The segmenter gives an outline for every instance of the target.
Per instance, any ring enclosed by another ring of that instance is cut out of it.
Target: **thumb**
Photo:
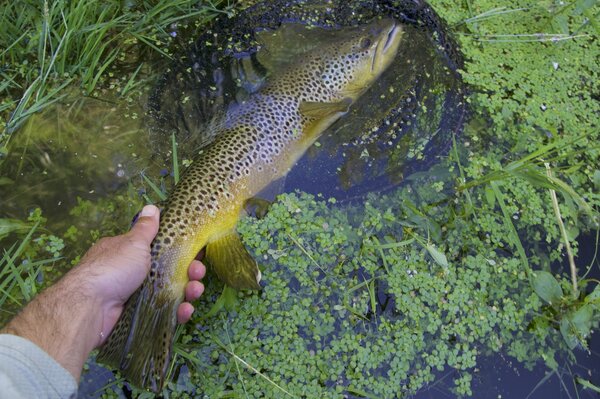
[[[149,246],[158,232],[159,222],[159,209],[153,205],[146,205],[140,213],[137,220],[128,234],[133,237],[139,239]]]

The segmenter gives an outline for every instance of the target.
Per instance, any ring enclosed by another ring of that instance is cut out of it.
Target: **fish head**
[[[322,51],[321,55],[323,64],[321,77],[328,90],[331,90],[338,99],[346,98],[357,99],[381,74],[392,62],[396,56],[403,33],[402,26],[392,19],[387,19],[376,20],[366,25],[358,27],[346,32]]]

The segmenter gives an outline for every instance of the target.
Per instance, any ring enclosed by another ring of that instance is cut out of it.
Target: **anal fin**
[[[232,288],[241,289],[261,289],[259,283],[261,275],[256,262],[248,252],[241,241],[239,235],[233,230],[206,245],[206,249],[205,258],[209,265],[216,273],[220,280]]]

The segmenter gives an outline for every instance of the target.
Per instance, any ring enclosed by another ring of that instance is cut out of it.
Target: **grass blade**
[[[531,271],[527,257],[523,246],[513,223],[512,222],[511,216],[508,212],[504,199],[504,197],[499,188],[498,182],[492,181],[490,183],[491,187],[500,206],[504,219],[506,227],[509,229],[509,237],[513,244],[516,248],[522,263],[527,276],[530,276]]]
[[[175,184],[179,183],[179,167],[177,151],[177,145],[175,137],[175,135],[173,132],[172,137],[172,143],[173,171]]]
[[[150,179],[144,174],[142,172],[142,177],[144,180],[151,188],[160,199],[162,201],[166,200],[167,199],[167,195]]]

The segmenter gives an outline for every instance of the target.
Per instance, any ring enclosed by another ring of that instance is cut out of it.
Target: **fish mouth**
[[[382,52],[386,53],[395,41],[396,36],[401,32],[401,28],[395,23],[393,23],[390,29],[387,34],[386,40],[384,44]]]
[[[373,54],[371,66],[371,71],[376,73],[376,71],[384,61],[385,56],[391,50],[396,51],[399,41],[403,31],[400,25],[393,21],[391,21],[390,26],[385,28],[383,32],[380,35],[377,45]]]

